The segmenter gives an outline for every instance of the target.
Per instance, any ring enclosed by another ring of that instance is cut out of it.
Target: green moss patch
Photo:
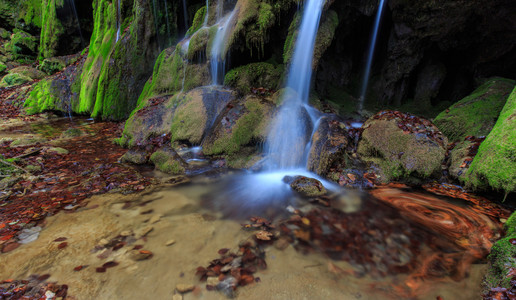
[[[283,71],[282,66],[275,66],[268,63],[263,62],[259,63],[254,63],[236,68],[228,72],[225,77],[224,84],[233,87],[243,94],[247,94],[251,92],[251,88],[255,88],[262,87],[268,89],[275,90],[278,88]]]
[[[165,173],[170,174],[176,175],[185,173],[185,167],[177,153],[172,149],[167,147],[160,149],[153,153],[150,157],[150,161],[161,171]]]
[[[1,81],[0,82],[0,87],[4,87],[20,85],[32,81],[32,78],[22,75],[21,74],[13,73],[14,74],[9,74],[3,77]]]
[[[434,124],[446,135],[451,142],[463,140],[466,136],[487,136],[493,127],[508,97],[515,85],[515,81],[501,78],[492,78],[478,88],[470,95],[454,104],[445,111],[441,112],[434,120]]]
[[[512,192],[516,192],[516,98],[516,89],[514,89],[510,95],[498,118],[492,130],[480,146],[477,154],[473,160],[466,175],[465,180],[468,185],[476,189],[485,189],[490,188],[504,191],[507,193]]]

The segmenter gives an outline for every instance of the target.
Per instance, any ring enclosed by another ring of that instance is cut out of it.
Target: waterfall
[[[209,0],[206,0],[206,9],[204,22],[203,27],[206,27],[208,22],[209,16]]]
[[[121,0],[118,0],[117,3],[118,3],[117,14],[117,30],[116,41],[117,43],[120,37],[121,27]]]
[[[377,37],[378,32],[384,5],[386,1],[384,0],[380,0],[379,8],[377,12],[373,29],[371,37],[370,45],[368,53],[367,61],[363,76],[361,92],[360,94],[358,111],[360,112],[363,108],[363,106],[366,94],[372,63],[374,53]]]
[[[266,142],[265,149],[269,159],[268,164],[269,169],[281,169],[306,168],[306,146],[310,138],[312,120],[318,118],[312,115],[312,110],[307,110],[308,99],[311,80],[313,52],[323,6],[326,0],[306,0],[304,11],[289,71],[286,91],[283,97],[283,103],[272,125]]]
[[[236,8],[228,15],[222,19],[218,22],[219,26],[212,45],[210,62],[212,81],[212,85],[219,85],[223,83],[225,70],[226,44],[229,37],[229,33],[232,26],[231,22],[236,14],[237,9]]]
[[[183,0],[183,7],[184,19],[185,27],[185,31],[187,31],[189,27],[188,24],[189,23],[188,20],[188,14],[187,9],[186,0]]]

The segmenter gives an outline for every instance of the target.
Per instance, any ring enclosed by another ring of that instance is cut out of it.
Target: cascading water
[[[184,16],[185,30],[188,30],[188,16],[187,9],[186,0],[183,0],[183,12]]]
[[[118,42],[120,38],[121,28],[121,0],[118,0],[117,17],[117,27],[116,42]]]
[[[206,0],[206,9],[204,22],[203,27],[206,27],[208,22],[209,14],[209,0]]]
[[[266,142],[266,152],[268,155],[268,160],[267,167],[272,170],[281,169],[306,168],[306,146],[310,137],[310,129],[307,125],[314,122],[317,118],[310,109],[306,109],[308,101],[312,70],[312,63],[315,40],[317,35],[322,10],[325,0],[308,0],[305,6],[301,24],[294,50],[294,55],[292,59],[288,77],[286,93],[283,98],[283,104],[274,121]]]
[[[368,53],[367,61],[363,76],[361,92],[360,94],[358,111],[360,112],[363,108],[364,100],[366,95],[369,78],[372,65],[372,62],[376,43],[378,31],[385,2],[385,0],[380,0],[379,8],[377,12],[373,29],[371,37],[370,45]]]
[[[233,10],[230,14],[223,18],[218,22],[219,27],[215,36],[211,51],[211,55],[210,62],[212,81],[212,85],[219,85],[223,83],[225,68],[225,63],[227,39],[229,38],[229,34],[232,24],[233,19],[236,14],[237,9],[233,9]],[[221,3],[222,1],[218,2]]]

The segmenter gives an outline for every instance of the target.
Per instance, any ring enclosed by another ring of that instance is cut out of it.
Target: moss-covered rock
[[[272,90],[276,90],[280,84],[280,79],[283,73],[282,65],[275,67],[274,65],[264,62],[259,63],[254,63],[236,68],[228,72],[225,77],[224,84],[232,87],[244,94],[247,94],[251,92],[251,88],[256,88],[261,87]]]
[[[47,75],[46,74],[32,67],[28,66],[23,66],[15,68],[9,70],[10,75],[11,74],[20,74],[20,75],[28,77],[34,80],[38,80],[43,78]]]
[[[148,154],[146,151],[139,149],[132,149],[128,151],[119,159],[122,163],[143,164],[147,163],[149,158]]]
[[[205,20],[206,16],[206,6],[202,6],[195,14],[192,24],[192,25],[188,30],[186,34],[188,36],[190,36],[197,32],[202,26]]]
[[[21,147],[30,146],[46,142],[47,140],[44,138],[40,136],[34,135],[28,135],[26,136],[20,137],[13,140],[13,142],[9,145],[12,147]]]
[[[498,190],[502,190],[507,193],[516,192],[516,94],[516,89],[514,89],[510,95],[498,118],[493,128],[479,148],[478,153],[473,160],[467,172],[465,179],[467,185],[477,189],[485,189],[489,188]]]
[[[336,117],[324,117],[319,121],[319,126],[314,133],[312,137],[308,160],[307,169],[319,175],[323,176],[327,174],[332,166],[337,165],[341,166],[345,165],[346,148],[348,145],[348,135],[343,124]]]
[[[85,55],[79,59],[79,61],[65,68],[63,72],[43,79],[33,86],[33,88],[26,100],[24,104],[27,114],[33,114],[49,110],[60,111],[66,114],[70,114],[72,111],[72,103],[78,102],[80,91],[81,91],[80,80],[83,65],[86,59]]]
[[[40,65],[39,69],[49,75],[52,75],[63,69],[67,66],[66,62],[59,58],[56,57],[52,58],[44,59]]]
[[[212,132],[207,136],[203,146],[203,150],[204,154],[209,155],[225,154],[231,156],[240,153],[243,148],[250,147],[256,150],[257,145],[264,142],[267,134],[268,126],[272,119],[275,106],[269,102],[254,96],[248,96],[243,101],[230,103],[222,113],[218,119]]]
[[[15,73],[14,73],[4,76],[0,82],[0,87],[5,87],[19,85],[32,81],[32,78],[19,74]]]
[[[43,7],[42,16],[43,21],[40,39],[39,56],[40,60],[51,57],[56,56],[59,42],[65,32],[64,27],[61,22],[57,15],[57,10],[62,8],[64,4],[64,0],[42,0]]]
[[[0,74],[1,76],[4,72],[5,70],[6,72],[7,67],[4,63],[0,62]]]
[[[326,195],[327,191],[321,182],[315,178],[311,178],[303,176],[287,176],[283,178],[283,181],[289,184],[291,188],[302,196],[311,198]]]
[[[489,264],[489,268],[483,282],[484,292],[486,294],[493,289],[498,288],[503,288],[509,290],[512,288],[511,280],[513,279],[514,275],[509,276],[509,273],[513,272],[516,268],[516,212],[514,212],[507,221],[505,225],[506,233],[505,237],[496,242],[491,249],[491,253],[488,257]]]
[[[0,3],[0,23],[8,29],[12,30],[13,28],[17,28],[32,32],[36,32],[41,28],[42,22],[41,15],[42,9],[42,0],[2,0]]]
[[[37,38],[26,32],[22,30],[16,29],[15,28],[14,33],[11,37],[10,45],[10,49],[13,55],[14,59],[33,59],[37,56],[38,43]]]
[[[515,84],[514,80],[499,78],[492,78],[483,84],[471,94],[453,105],[445,111],[441,112],[434,120],[434,124],[446,135],[451,142],[463,140],[466,136],[487,136],[493,127],[509,95],[513,89]]]
[[[171,127],[171,137],[172,141],[185,141],[191,144],[199,145],[214,123],[216,119],[229,102],[235,99],[235,94],[232,90],[224,89],[217,87],[202,87],[193,90],[184,95],[177,98],[179,104],[174,115]]]
[[[145,82],[152,73],[154,62],[159,53],[158,43],[156,41],[155,25],[152,13],[152,3],[149,1],[139,0],[135,0],[132,22],[128,32],[124,33],[120,39],[115,45],[113,50],[108,56],[109,64],[105,65],[100,74],[95,104],[91,115],[94,117],[100,117],[103,119],[113,119],[117,120],[127,118],[132,111],[137,106],[138,98],[144,88]]]
[[[389,111],[382,111],[366,121],[362,127],[364,131],[358,145],[357,153],[362,160],[375,165],[379,168],[380,181],[398,180],[413,180],[439,177],[441,173],[441,165],[445,157],[447,140],[437,128],[429,121],[412,115]]]
[[[323,14],[321,21],[318,31],[314,47],[313,62],[313,67],[315,68],[319,65],[319,60],[331,44],[333,40],[336,30],[339,24],[338,16],[336,12],[332,10],[328,10]]]
[[[185,173],[187,165],[184,161],[172,148],[168,147],[164,147],[159,149],[151,155],[150,160],[156,167],[156,168],[165,173],[170,174],[177,175]]]

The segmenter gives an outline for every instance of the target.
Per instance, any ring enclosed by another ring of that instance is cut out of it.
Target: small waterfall
[[[229,33],[232,26],[231,22],[236,14],[237,9],[233,9],[231,13],[222,19],[218,23],[219,27],[215,36],[211,51],[211,55],[210,62],[212,81],[212,85],[219,85],[223,83],[225,70],[226,54],[226,48],[227,40],[229,37]]]
[[[373,29],[371,37],[370,45],[368,53],[367,61],[363,76],[361,92],[360,94],[358,112],[362,111],[368,85],[374,52],[380,23],[384,5],[386,1],[384,0],[380,0],[379,8],[377,12]]]
[[[317,118],[312,111],[305,109],[308,101],[312,72],[312,63],[315,40],[317,35],[322,10],[325,0],[307,0],[305,6],[301,24],[296,42],[289,72],[286,91],[283,97],[283,103],[271,127],[266,143],[265,149],[269,159],[267,166],[271,169],[289,169],[306,167],[306,146],[310,138],[311,128]]]
[[[188,19],[188,14],[187,9],[186,0],[183,0],[183,7],[184,19],[185,27],[185,31],[188,30],[189,26],[187,25],[189,24]]]
[[[121,28],[121,0],[118,0],[117,3],[118,3],[117,14],[117,29],[116,42],[118,42],[120,38]]]
[[[203,27],[206,27],[208,22],[209,16],[209,0],[206,0],[206,9],[204,22]]]

